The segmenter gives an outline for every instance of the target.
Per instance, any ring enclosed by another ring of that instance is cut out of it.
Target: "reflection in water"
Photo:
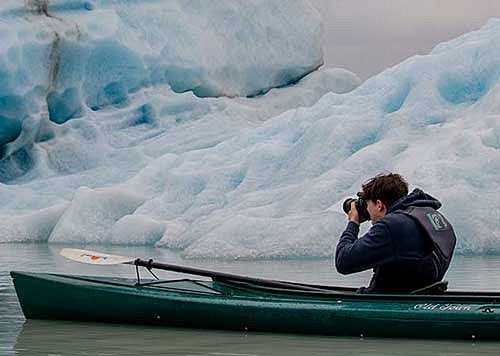
[[[195,330],[154,327],[50,321],[24,320],[8,271],[15,270],[53,272],[72,274],[128,276],[133,277],[136,271],[130,266],[115,266],[107,267],[91,266],[68,261],[57,254],[61,247],[44,244],[32,245],[2,244],[0,248],[0,355],[100,355],[198,355],[226,356],[251,355],[330,355],[334,354],[367,355],[457,355],[482,354],[499,355],[500,343],[481,341],[475,344],[470,342],[388,339],[367,339],[274,334]],[[159,261],[254,276],[305,282],[358,287],[370,280],[370,272],[348,276],[342,276],[336,273],[331,260],[259,261],[234,261],[184,260],[178,255],[164,250],[144,247],[101,247],[88,248],[121,255],[154,259]],[[468,257],[456,256],[447,276],[452,289],[473,290],[500,290],[500,257],[496,256],[480,257]],[[179,277],[173,273],[161,273],[162,278]]]
[[[499,343],[479,343],[442,341],[342,338],[276,334],[248,333],[178,329],[154,327],[64,322],[33,320],[25,323],[17,339],[14,350],[21,356],[54,355],[151,355],[242,355],[274,355],[329,355],[333,354],[368,355],[400,355],[403,349],[406,355],[425,355],[443,352],[448,355],[468,355],[479,352],[485,354],[498,355]]]

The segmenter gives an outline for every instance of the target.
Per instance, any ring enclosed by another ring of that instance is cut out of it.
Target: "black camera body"
[[[358,212],[359,218],[359,222],[362,223],[371,219],[367,209],[367,201],[361,198],[356,199],[354,198],[348,198],[344,201],[343,205],[343,209],[346,214],[348,214],[351,209],[351,204],[354,200],[356,209]]]

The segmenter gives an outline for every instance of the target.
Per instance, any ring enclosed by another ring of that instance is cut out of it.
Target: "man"
[[[338,272],[342,274],[350,274],[373,268],[374,274],[368,287],[359,289],[359,293],[409,293],[432,284],[441,280],[448,268],[455,246],[456,238],[450,223],[437,210],[442,206],[438,200],[418,189],[408,194],[408,184],[399,174],[377,175],[364,184],[359,195],[358,208],[365,203],[372,226],[366,234],[358,239],[360,215],[356,207],[356,202],[352,200],[348,218],[349,222],[337,245],[335,261]]]

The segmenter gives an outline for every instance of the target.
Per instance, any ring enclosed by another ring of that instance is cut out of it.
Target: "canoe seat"
[[[444,280],[443,281],[439,281],[425,287],[413,291],[409,293],[411,294],[443,294],[447,289],[448,285],[448,281]]]

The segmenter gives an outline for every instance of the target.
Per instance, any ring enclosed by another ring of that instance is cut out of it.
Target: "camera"
[[[343,205],[343,209],[346,214],[348,214],[351,209],[351,204],[354,200],[355,206],[358,212],[359,218],[359,222],[362,223],[371,219],[367,209],[367,201],[361,198],[356,199],[354,198],[348,198],[344,201]]]

